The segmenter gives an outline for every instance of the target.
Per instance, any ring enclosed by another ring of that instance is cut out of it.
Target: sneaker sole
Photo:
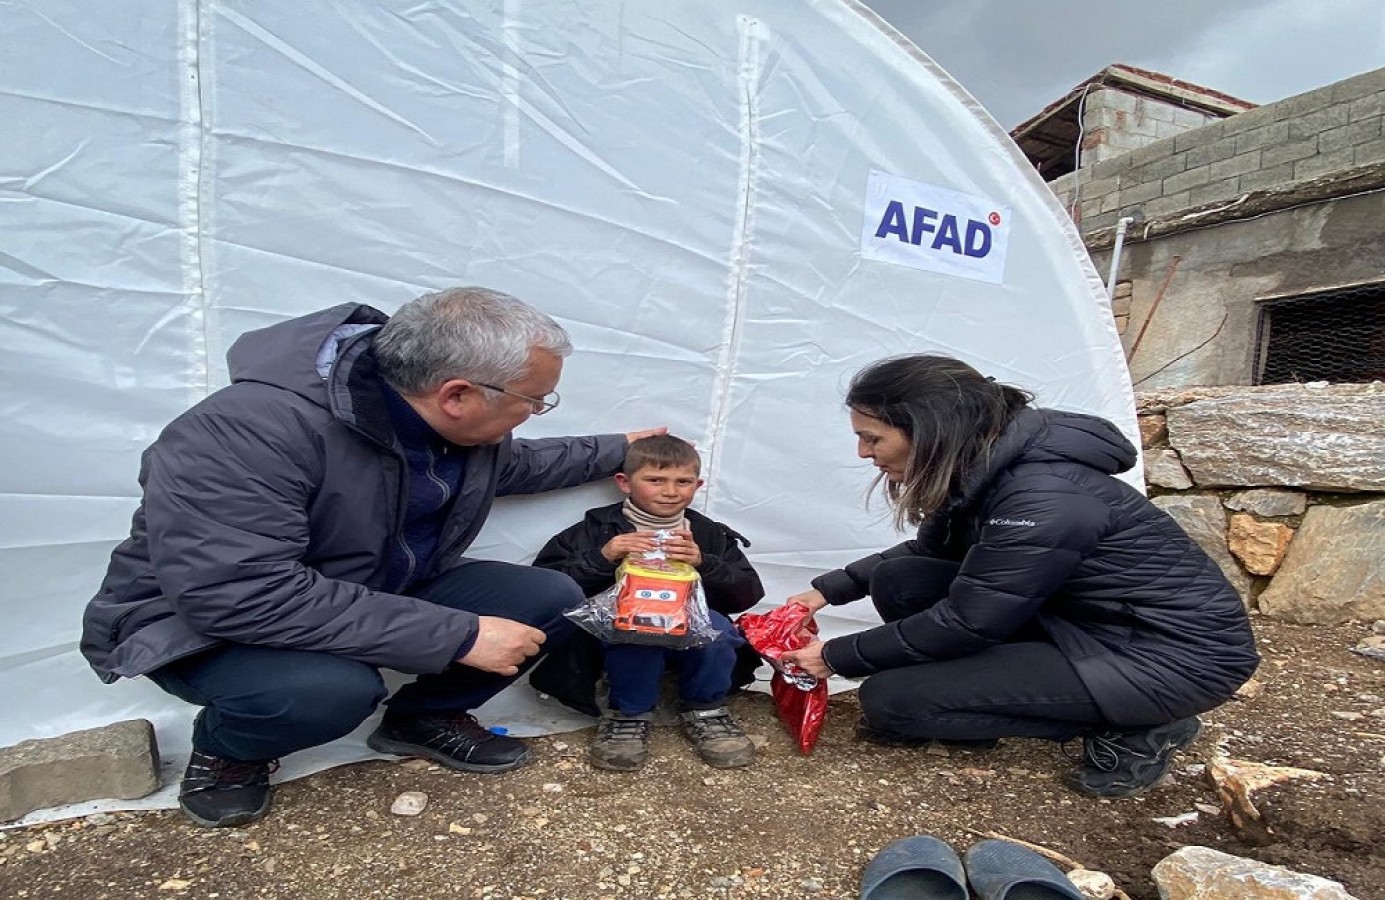
[[[271,805],[268,796],[262,806],[253,811],[231,814],[215,820],[205,818],[196,814],[179,800],[179,807],[185,816],[197,824],[204,827],[213,828],[236,827],[252,823],[264,817],[268,812]]]
[[[589,754],[589,762],[595,768],[606,771],[628,772],[637,770],[643,767],[648,759],[633,761],[609,760],[599,758]]]
[[[506,772],[520,767],[532,761],[532,752],[526,749],[522,755],[512,762],[493,764],[481,764],[465,762],[443,753],[424,746],[395,741],[372,734],[367,738],[366,745],[377,752],[407,757],[425,758],[452,769],[465,772],[486,774]]]
[[[1184,749],[1194,743],[1203,733],[1204,727],[1200,720],[1196,720],[1196,726],[1192,731],[1182,735],[1176,735],[1164,745],[1167,756],[1163,764],[1157,771],[1157,775],[1149,783],[1122,790],[1102,793],[1095,792],[1072,780],[1068,780],[1068,786],[1077,792],[1092,797],[1112,799],[1122,799],[1137,796],[1151,790],[1159,784],[1172,768],[1175,752]]]

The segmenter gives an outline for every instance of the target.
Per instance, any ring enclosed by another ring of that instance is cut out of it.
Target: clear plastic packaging
[[[642,644],[673,649],[688,649],[709,644],[720,635],[711,623],[700,577],[692,565],[668,559],[661,549],[648,554],[628,557],[618,566],[615,585],[591,597],[583,604],[564,615],[604,642]],[[668,532],[660,532],[659,537],[666,537]]]

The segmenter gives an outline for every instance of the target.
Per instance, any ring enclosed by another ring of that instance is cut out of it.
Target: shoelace
[[[469,713],[438,720],[439,724],[438,731],[420,743],[426,746],[431,746],[448,753],[465,746],[470,745],[473,750],[477,745],[493,737],[493,733],[486,729]]]
[[[611,718],[603,722],[603,738],[615,740],[643,740],[648,733],[651,724],[648,720]]]
[[[703,718],[690,718],[690,726],[699,739],[712,739],[730,737],[741,737],[745,734],[735,723],[728,714]]]
[[[1134,756],[1146,759],[1149,756],[1120,742],[1117,734],[1106,733],[1087,736],[1083,740],[1083,747],[1080,757],[1081,761],[1103,772],[1113,772],[1120,764],[1122,757]],[[1070,758],[1078,758],[1069,749],[1069,744],[1063,744],[1063,753]]]
[[[222,759],[208,756],[191,764],[185,777],[188,792],[216,789],[221,790],[230,790],[267,784],[269,776],[281,768],[278,759],[262,762],[248,762]]]

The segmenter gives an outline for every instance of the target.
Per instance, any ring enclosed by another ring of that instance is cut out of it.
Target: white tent
[[[16,0],[0,19],[0,342],[4,342],[0,455],[1,745],[140,715],[154,720],[175,769],[186,746],[190,710],[141,680],[103,687],[76,653],[80,615],[136,505],[138,457],[167,421],[226,381],[223,352],[240,332],[348,299],[390,310],[423,291],[459,284],[489,285],[529,300],[567,325],[578,348],[563,377],[561,410],[523,426],[522,435],[614,431],[663,424],[700,445],[708,484],[699,507],[748,535],[773,601],[805,587],[811,576],[898,540],[881,509],[863,505],[872,470],[857,458],[840,399],[847,378],[869,360],[910,351],[948,352],[1037,393],[1042,404],[1102,414],[1135,436],[1132,393],[1102,287],[1069,220],[1003,132],[942,70],[853,0],[702,0],[692,3],[435,0],[340,0],[294,4],[259,0]],[[606,486],[502,504],[474,553],[524,561],[546,537],[610,495]],[[365,756],[362,742],[348,737],[301,767]]]

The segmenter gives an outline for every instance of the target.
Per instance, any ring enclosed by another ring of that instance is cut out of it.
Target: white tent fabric
[[[997,125],[946,74],[864,7],[849,0],[704,0],[695,4],[359,0],[296,4],[249,0],[13,0],[0,19],[0,268],[0,419],[0,698],[0,746],[140,715],[154,721],[173,768],[186,753],[190,710],[141,680],[102,686],[76,652],[80,616],[136,506],[138,456],[171,418],[226,382],[223,352],[240,332],[348,299],[391,310],[426,289],[481,284],[524,297],[567,325],[578,349],[564,372],[561,409],[522,426],[523,436],[625,430],[663,423],[700,446],[707,484],[697,507],[745,533],[775,603],[815,575],[901,539],[862,498],[874,470],[858,459],[840,400],[846,379],[866,362],[902,352],[948,352],[1037,393],[1040,403],[1104,415],[1135,436],[1132,392],[1102,286],[1064,212]],[[474,553],[521,562],[550,534],[612,496],[607,485],[501,504]],[[368,755],[358,734],[290,766],[290,773]],[[523,697],[486,715],[521,730],[572,727],[582,720],[525,719]],[[869,604],[854,604],[835,627],[857,627]]]

